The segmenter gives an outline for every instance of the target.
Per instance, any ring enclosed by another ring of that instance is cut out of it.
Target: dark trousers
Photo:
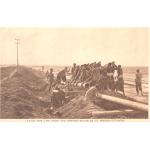
[[[141,82],[136,82],[136,91],[138,95],[140,90],[142,93],[142,86]]]
[[[113,76],[109,76],[111,77],[108,77],[107,82],[107,88],[111,90],[114,90],[114,81]]]
[[[117,91],[121,91],[124,92],[124,82],[122,81],[118,81],[116,82],[116,86],[115,86]]]
[[[52,83],[54,82],[49,82],[49,92],[50,92],[52,88]]]

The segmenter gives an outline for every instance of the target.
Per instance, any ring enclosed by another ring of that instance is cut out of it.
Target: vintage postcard
[[[115,120],[122,121],[134,121],[138,120],[145,121],[149,120],[148,112],[149,114],[149,100],[148,98],[149,92],[148,67],[148,46],[149,42],[148,35],[149,28],[55,28],[49,27],[51,28],[0,28],[0,113],[0,121],[14,121],[12,120],[22,121],[46,120],[53,121],[65,120],[76,121],[111,121]]]

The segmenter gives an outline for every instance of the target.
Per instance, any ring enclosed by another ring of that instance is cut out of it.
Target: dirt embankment
[[[40,118],[44,119],[59,118],[91,118],[91,111],[96,109],[101,110],[101,108],[93,105],[94,104],[84,102],[84,97],[79,94],[75,95],[68,95],[73,98],[63,106],[59,108],[58,109],[58,110],[61,115],[58,115],[50,114],[50,96],[48,90],[48,85],[44,80],[44,75],[42,72],[34,70],[30,68],[24,67],[20,67],[19,70],[19,74],[16,74],[15,67],[5,67],[7,68],[2,68],[1,71],[3,75],[3,77],[1,81],[1,118],[10,119],[19,119]]]
[[[13,66],[9,66],[11,67],[1,67],[0,70],[0,77],[2,81],[5,77],[6,78],[14,71],[15,67]]]
[[[92,111],[100,111],[104,110],[104,109],[96,105],[91,102],[89,102],[85,101],[85,100],[84,96],[79,96],[75,98],[70,101],[65,105],[61,107],[57,110],[60,113],[61,117],[61,118],[72,119],[88,119],[92,118]]]
[[[8,68],[10,67],[5,67],[7,68],[1,68],[1,91],[0,95],[1,101],[1,118],[8,119],[44,119],[50,119],[55,118],[62,119],[66,118],[67,119],[83,119],[92,118],[92,116],[91,112],[96,111],[118,110],[118,109],[122,110],[127,108],[103,101],[99,101],[98,99],[98,102],[94,104],[95,103],[85,101],[84,98],[85,91],[81,92],[81,91],[82,90],[77,88],[76,90],[80,91],[78,94],[70,94],[70,99],[62,106],[55,111],[59,113],[54,114],[50,113],[50,95],[48,91],[48,85],[45,81],[45,76],[42,72],[34,70],[31,68],[23,67],[19,67],[19,74],[17,74],[14,67]],[[117,116],[117,118],[128,118],[133,117],[131,116]],[[115,93],[105,93],[103,94],[108,94],[114,96],[122,97],[122,95],[112,95]],[[125,98],[128,99],[133,100],[135,100],[128,97]],[[132,116],[134,117],[132,118],[137,118],[140,116]]]
[[[48,95],[47,84],[42,78],[43,74],[34,70],[30,69],[31,68],[21,67],[19,69],[19,74],[15,74],[17,73],[12,69],[16,69],[14,67],[12,68],[7,67],[5,68],[1,68],[2,79],[7,78],[6,80],[2,80],[1,83],[1,118],[19,119],[34,118],[49,118],[49,115],[47,111],[49,103],[47,99],[45,99],[45,95]],[[11,73],[13,70],[13,74]]]

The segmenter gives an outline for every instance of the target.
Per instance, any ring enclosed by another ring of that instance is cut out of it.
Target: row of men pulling
[[[94,63],[81,65],[81,66],[74,64],[73,65],[71,72],[72,76],[70,81],[68,83],[73,85],[79,83],[88,83],[86,84],[90,86],[94,85],[98,85],[99,90],[103,91],[105,90],[118,91],[122,91],[124,95],[124,87],[123,72],[121,66],[121,65],[116,66],[115,63],[115,62],[108,63],[108,64],[103,66],[102,67],[101,62],[96,63],[96,62]],[[66,66],[65,69],[64,69],[58,73],[56,79],[54,77],[53,70],[51,67],[50,72],[47,71],[46,75],[49,82],[49,92],[56,85],[60,84],[62,82],[60,81],[66,82],[66,74],[68,71]]]
[[[71,83],[85,83],[91,87],[93,85],[95,85],[99,88],[97,89],[102,91],[106,90],[109,90],[117,92],[118,91],[122,91],[123,95],[125,95],[124,89],[124,85],[123,72],[121,65],[119,65],[117,66],[114,61],[103,66],[102,67],[101,62],[96,63],[96,62],[90,64],[86,64],[79,66],[78,67],[75,63],[73,66],[72,71],[72,78]],[[142,86],[142,74],[138,68],[135,73],[135,86],[137,94],[138,96],[139,94],[140,91],[142,96],[143,95]]]
[[[99,89],[99,90],[103,91],[105,90],[118,91],[122,91],[125,96],[124,89],[123,71],[120,64],[119,66],[116,65],[115,62],[112,62],[107,64],[103,66],[102,67],[101,62],[95,63],[97,62],[90,64],[86,64],[79,66],[78,67],[75,63],[73,66],[72,71],[72,78],[71,83],[86,83],[90,85],[90,86],[94,85],[98,85]]]
[[[88,64],[80,66],[76,66],[76,64],[74,64],[71,71],[72,75],[72,77],[68,84],[68,82],[66,79],[66,74],[68,71],[67,67],[58,73],[56,79],[55,79],[53,71],[53,69],[50,69],[50,72],[47,72],[46,75],[49,82],[49,90],[51,94],[51,103],[53,108],[57,108],[62,106],[65,102],[66,101],[65,97],[65,93],[60,86],[62,81],[66,83],[69,85],[76,83],[82,82],[82,83],[86,82],[88,86],[87,89],[85,96],[86,99],[93,100],[95,96],[95,91],[97,91],[102,90],[100,91],[107,90],[118,91],[122,91],[125,96],[124,90],[124,86],[123,73],[122,69],[120,65],[116,66],[114,62],[113,62],[101,67],[101,63],[96,63]],[[143,96],[141,83],[142,75],[139,70],[140,69],[137,69],[136,78],[135,80],[136,84],[136,89],[138,95],[140,90]]]

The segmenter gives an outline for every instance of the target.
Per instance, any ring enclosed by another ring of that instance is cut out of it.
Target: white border
[[[3,27],[69,27],[137,27],[150,27],[150,17],[149,0],[89,0],[52,0],[54,1],[46,0],[35,0],[37,1],[29,0],[0,0],[0,26]],[[0,142],[1,140],[0,148],[5,150],[12,149],[19,150],[34,149],[38,150],[39,149],[69,149],[90,149],[97,150],[101,149],[128,150],[142,150],[140,149],[149,150],[150,148],[149,140],[150,130],[150,124],[146,122],[142,122],[134,123],[136,122],[108,123],[56,123],[26,123],[18,122],[14,123],[2,122],[0,125]]]

